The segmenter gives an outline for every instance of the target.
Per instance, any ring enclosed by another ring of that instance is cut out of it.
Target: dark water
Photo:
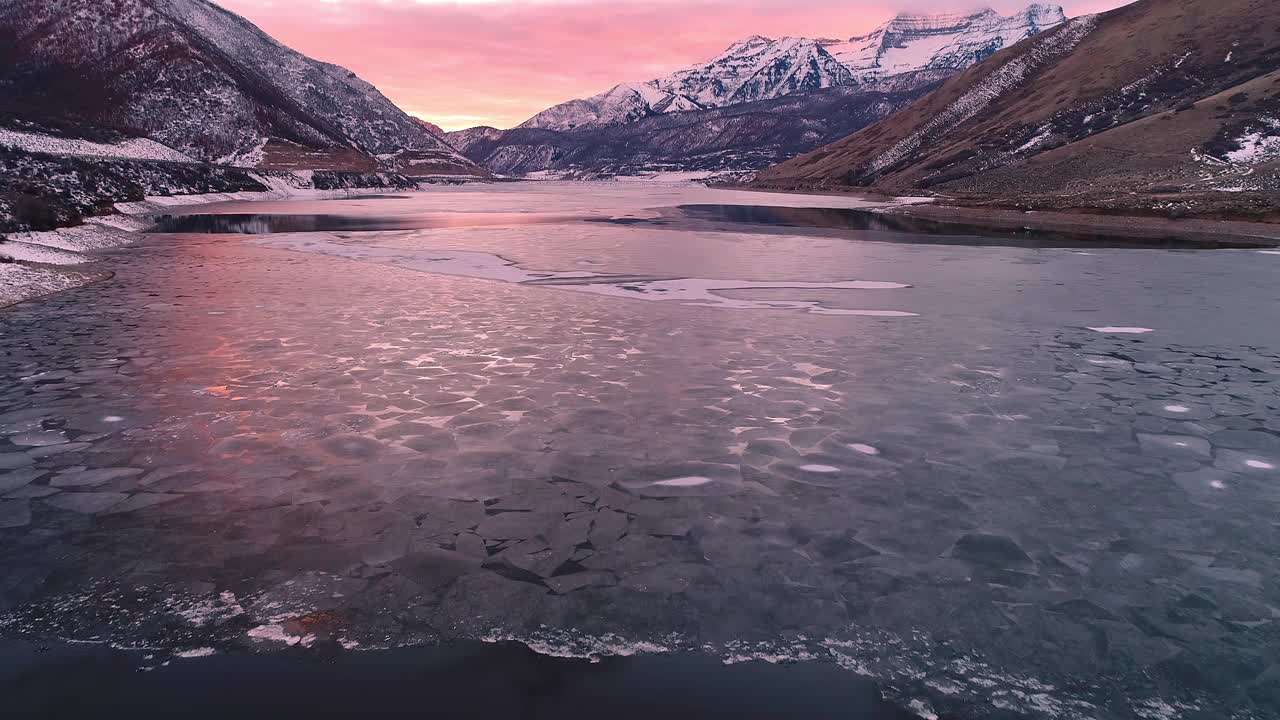
[[[558,216],[481,213],[462,213],[384,216],[365,214],[197,214],[155,216],[151,233],[263,234],[311,232],[367,232],[509,225],[556,224],[578,221],[616,225],[660,228],[672,231],[724,231],[774,233],[798,229],[831,236],[883,242],[969,246],[1001,246],[1043,248],[1217,249],[1255,247],[1257,243],[1195,242],[1171,237],[1131,238],[1115,234],[1052,232],[1015,229],[1002,230],[961,223],[940,221],[845,208],[802,208],[755,205],[701,204],[658,209],[657,218]],[[377,199],[381,196],[368,196],[360,200]],[[384,199],[401,199],[393,195]]]
[[[874,240],[885,242],[944,244],[964,246],[1001,246],[1055,248],[1115,248],[1202,249],[1207,247],[1228,248],[1253,247],[1257,244],[1192,242],[1172,237],[1130,238],[1114,233],[1052,232],[1024,229],[997,229],[959,222],[941,221],[857,209],[835,208],[801,208],[773,206],[716,204],[712,205],[680,205],[667,213],[671,219],[735,226],[754,226],[876,233]],[[676,226],[692,229],[690,223],[675,222]]]
[[[357,214],[201,214],[159,215],[152,218],[154,225],[147,230],[151,233],[256,234],[319,232],[364,232],[507,225],[544,224],[562,223],[570,219],[562,216],[524,215],[513,213],[447,213],[449,214],[401,215],[384,216]],[[358,199],[401,199],[396,196],[366,196]]]
[[[248,653],[182,660],[160,667],[143,659],[144,652],[126,652],[91,646],[64,646],[44,653],[27,644],[0,641],[0,687],[7,717],[128,718],[432,717],[439,718],[519,718],[567,720],[683,718],[766,719],[789,717],[871,720],[910,720],[919,716],[883,701],[875,685],[828,664],[774,665],[758,662],[729,665],[699,655],[663,655],[604,659],[598,662],[542,656],[517,643],[461,643],[447,647],[406,648],[373,653],[350,653],[334,647],[260,655]]]

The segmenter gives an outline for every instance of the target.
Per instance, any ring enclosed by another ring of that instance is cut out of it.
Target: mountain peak
[[[752,35],[732,43],[724,52],[732,52],[763,45],[773,42],[771,38],[760,35]]]
[[[962,69],[982,60],[999,50],[1064,22],[1066,17],[1060,5],[1032,4],[1013,14],[1004,17],[989,7],[959,14],[926,14],[902,13],[867,35],[851,38],[848,42],[826,45],[826,49],[852,71],[859,81],[874,80],[919,70]]]
[[[899,12],[890,22],[903,20],[908,21],[931,20],[946,18],[961,18],[965,19],[976,18],[999,14],[994,9],[988,6],[983,6],[966,11],[949,13],[929,13],[909,11]]]

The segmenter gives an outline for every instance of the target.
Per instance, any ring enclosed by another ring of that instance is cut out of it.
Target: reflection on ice
[[[824,315],[887,317],[916,317],[916,313],[892,310],[867,310],[823,307],[820,302],[811,300],[756,300],[726,297],[722,292],[760,290],[888,290],[909,288],[905,283],[855,280],[826,282],[741,280],[735,279],[681,278],[609,274],[586,271],[531,271],[498,255],[483,252],[443,249],[416,249],[388,247],[333,239],[327,235],[275,235],[255,239],[256,244],[301,252],[315,253],[427,272],[530,285],[549,286],[601,295],[742,309],[798,309]]]

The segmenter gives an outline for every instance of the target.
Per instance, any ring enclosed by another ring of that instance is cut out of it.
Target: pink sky
[[[845,37],[866,32],[903,10],[918,12],[951,12],[971,9],[971,0],[954,3],[944,0],[214,0],[245,17],[282,42],[307,55],[347,67],[371,83],[408,112],[452,130],[483,124],[510,128],[547,107],[569,99],[593,95],[620,82],[646,80],[715,56],[732,42],[747,35]],[[1069,16],[1121,6],[1126,0],[1070,0],[1064,4]],[[987,4],[1005,13],[1026,6],[1025,0],[993,0]]]

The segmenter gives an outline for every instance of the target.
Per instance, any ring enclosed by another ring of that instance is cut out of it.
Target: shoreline
[[[1229,220],[1211,220],[1191,218],[1177,220],[1139,215],[1109,215],[1079,212],[1055,211],[1034,211],[927,204],[891,207],[883,212],[941,222],[980,226],[994,230],[1022,230],[1069,233],[1157,240],[1171,239],[1210,245],[1226,242],[1250,244],[1260,248],[1280,246],[1280,224]]]
[[[94,270],[92,265],[100,260],[91,253],[132,245],[151,224],[142,218],[148,215],[224,202],[346,199],[380,192],[380,188],[349,188],[318,190],[281,181],[265,183],[270,190],[148,197],[141,201],[116,203],[112,214],[87,218],[84,224],[47,231],[14,233],[0,238],[0,309],[111,279],[115,273]],[[954,227],[958,235],[986,231],[1010,233],[1031,232],[1061,233],[1097,239],[1114,238],[1159,241],[1176,240],[1212,248],[1227,244],[1260,249],[1280,247],[1280,223],[1191,218],[1173,219],[1144,215],[1058,210],[1033,211],[936,203],[936,198],[893,196],[871,190],[794,190],[730,185],[708,187],[762,193],[857,198],[885,204],[870,212],[926,221]]]
[[[111,279],[116,273],[94,270],[93,265],[102,260],[91,253],[128,246],[140,240],[142,232],[153,225],[143,217],[170,210],[192,208],[223,202],[246,202],[280,200],[319,200],[352,198],[386,191],[385,188],[344,188],[327,190],[299,187],[284,181],[272,182],[263,180],[270,190],[145,197],[142,201],[115,202],[113,213],[86,218],[82,224],[43,231],[26,231],[0,235],[0,310],[25,302],[36,300],[61,292],[80,288]]]
[[[942,204],[936,201],[947,198],[907,198],[888,195],[871,189],[855,188],[848,190],[794,190],[745,186],[726,186],[726,189],[790,195],[854,196],[874,201],[913,200],[918,202],[897,203],[876,212],[996,231],[1039,231],[1121,238],[1160,240],[1176,240],[1213,246],[1223,243],[1239,243],[1264,248],[1280,246],[1280,223],[1197,218],[1174,219],[1135,213],[1126,214],[1103,212],[1086,208],[1055,210],[1023,210],[1001,207]]]

